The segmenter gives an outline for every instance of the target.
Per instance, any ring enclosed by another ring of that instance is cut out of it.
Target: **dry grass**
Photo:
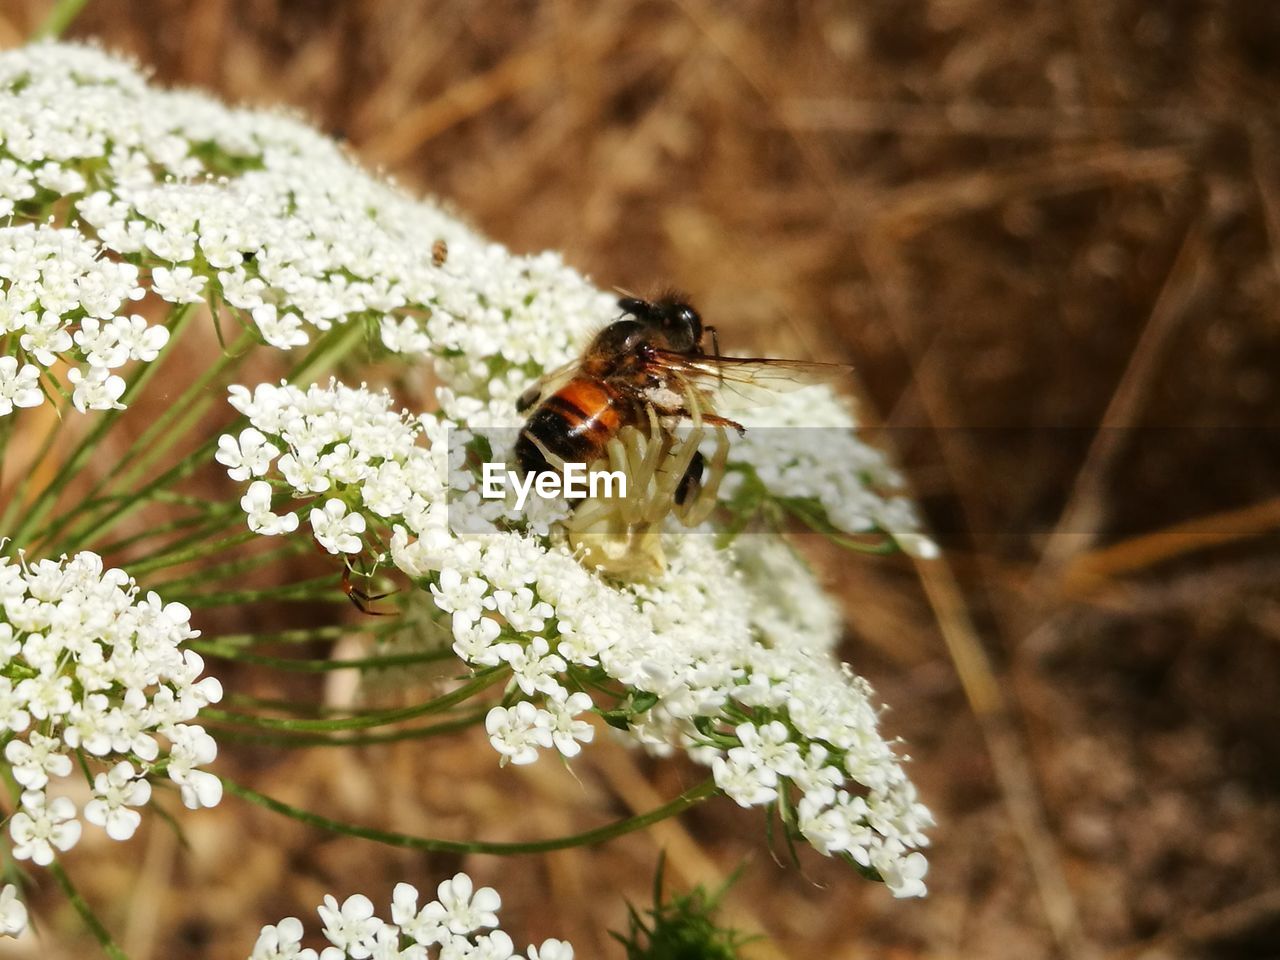
[[[570,936],[584,958],[615,956],[602,931],[623,926],[622,897],[642,898],[660,844],[680,880],[717,880],[748,855],[754,860],[728,901],[732,918],[771,937],[752,956],[801,958],[1266,957],[1280,940],[1280,722],[1280,598],[1276,584],[1277,362],[1280,358],[1280,9],[1262,3],[1144,4],[1135,0],[1011,5],[989,0],[870,0],[861,4],[616,0],[489,5],[397,2],[92,0],[72,32],[136,53],[167,82],[204,86],[234,100],[294,105],[407,184],[445,197],[492,236],[518,250],[554,247],[601,282],[645,291],[670,282],[688,290],[734,346],[857,363],[869,413],[878,411],[950,553],[950,566],[918,571],[903,562],[843,559],[832,579],[849,606],[849,657],[895,708],[884,722],[911,744],[914,774],[940,819],[928,901],[900,903],[815,856],[799,871],[771,863],[756,818],[720,803],[656,831],[590,851],[466,865],[483,880],[501,882],[511,930],[526,937]],[[242,956],[261,922],[313,905],[323,891],[386,893],[395,879],[439,877],[459,864],[325,839],[230,801],[193,822],[186,852],[161,828],[127,848],[77,852],[89,897],[104,904],[134,958]],[[268,793],[414,833],[514,838],[563,832],[674,793],[689,772],[603,749],[573,777],[552,765],[496,774],[490,754],[464,743],[256,757],[231,752]],[[0,14],[0,44],[15,44],[44,13],[44,0],[11,0]],[[49,926],[72,944],[73,918],[57,915]]]

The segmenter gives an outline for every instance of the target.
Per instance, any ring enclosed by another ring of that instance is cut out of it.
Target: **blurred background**
[[[726,920],[768,937],[747,950],[755,958],[1255,958],[1280,956],[1280,602],[1277,588],[1280,316],[1280,5],[1255,2],[880,0],[813,2],[670,0],[473,4],[395,0],[91,0],[67,34],[135,55],[165,83],[199,87],[235,102],[292,107],[415,192],[433,193],[515,252],[554,248],[603,287],[686,289],[730,349],[856,364],[864,416],[897,454],[948,554],[931,566],[815,549],[848,613],[847,657],[890,707],[883,725],[909,745],[912,774],[938,819],[926,901],[901,902],[817,855],[783,866],[769,857],[759,817],[724,802],[602,848],[507,860],[415,855],[320,836],[231,800],[190,822],[185,851],[162,824],[124,848],[84,841],[72,864],[134,959],[245,956],[261,924],[310,912],[323,893],[365,892],[383,904],[400,878],[427,889],[462,866],[504,894],[504,926],[521,942],[566,936],[584,960],[622,955],[603,931],[625,927],[624,896],[644,904],[659,848],[677,888],[747,870],[726,899]],[[551,763],[498,772],[491,754],[467,740],[347,751],[225,752],[264,792],[363,822],[431,835],[516,839],[571,832],[675,794],[692,773],[600,746],[569,772]],[[49,0],[6,0],[0,11],[0,47],[18,45],[47,15]],[[68,909],[52,893],[44,958],[89,956]]]

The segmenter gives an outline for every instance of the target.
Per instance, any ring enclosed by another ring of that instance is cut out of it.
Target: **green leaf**
[[[660,855],[655,874],[653,896],[655,905],[646,912],[651,921],[646,922],[629,903],[630,929],[625,935],[612,930],[610,935],[625,947],[627,960],[740,960],[739,948],[755,939],[735,930],[718,926],[714,915],[726,891],[740,877],[741,869],[737,870],[718,891],[710,894],[700,885],[688,893],[663,901],[665,855]]]

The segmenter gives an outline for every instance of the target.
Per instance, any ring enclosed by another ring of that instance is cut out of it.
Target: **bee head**
[[[633,297],[623,297],[617,303],[623,312],[661,331],[673,351],[684,352],[697,351],[703,336],[703,325],[699,314],[681,295],[672,293],[651,301]]]
[[[703,326],[699,313],[686,303],[673,301],[664,326],[673,342],[678,342],[689,349],[693,349],[701,342],[703,334]]]

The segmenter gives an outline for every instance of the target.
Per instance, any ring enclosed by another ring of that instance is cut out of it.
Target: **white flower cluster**
[[[15,219],[42,223],[68,206],[73,212],[63,229],[31,225],[0,232],[0,281],[13,287],[0,295],[0,331],[21,329],[21,356],[0,357],[0,412],[40,402],[39,369],[57,354],[87,364],[69,372],[78,408],[115,406],[126,385],[108,362],[151,358],[164,345],[165,327],[146,327],[137,315],[115,316],[121,302],[151,293],[171,303],[208,302],[231,307],[269,343],[282,349],[306,344],[312,332],[361,318],[377,325],[383,345],[393,352],[431,355],[448,390],[442,399],[446,414],[473,429],[515,422],[514,400],[539,374],[570,359],[593,331],[617,313],[611,299],[550,254],[519,258],[472,232],[434,204],[416,201],[360,169],[334,142],[297,120],[279,114],[232,109],[196,93],[156,90],[133,65],[88,47],[46,43],[0,54],[0,206]],[[778,450],[775,429],[753,446],[750,434],[734,459],[757,466],[766,486],[778,496],[816,496],[837,528],[851,533],[876,528],[898,533],[904,546],[926,552],[906,501],[877,491],[894,480],[875,451],[848,433],[840,457],[823,450]],[[810,390],[757,413],[759,426],[854,427],[854,420],[829,390]],[[794,430],[784,447],[803,446],[807,430]],[[447,245],[443,264],[431,252],[439,240]],[[69,252],[44,256],[55,240]]]
[[[207,302],[231,307],[271,345],[284,349],[306,344],[314,331],[360,318],[375,323],[387,350],[437,356],[441,376],[473,394],[499,372],[484,359],[501,353],[516,379],[528,381],[536,369],[560,362],[570,340],[608,316],[612,302],[552,255],[515,259],[430,203],[418,203],[359,168],[333,141],[295,119],[276,113],[232,109],[198,93],[155,90],[139,68],[89,47],[43,43],[0,55],[0,216],[42,223],[70,207],[67,228],[81,232],[104,268],[130,281],[129,297],[148,289],[169,303]],[[34,402],[28,365],[11,372],[0,365],[0,399],[7,389],[26,403]],[[35,300],[32,337],[41,337],[48,312],[67,320],[66,290],[56,304]],[[105,321],[105,290],[81,314]],[[26,275],[33,272],[29,254],[10,256]],[[447,244],[444,264],[430,252],[440,240]],[[6,242],[0,235],[0,278],[5,278]],[[5,330],[4,299],[0,299],[0,334]],[[137,286],[139,266],[146,282]]]
[[[0,417],[12,413],[14,408],[38,406],[45,399],[40,377],[52,378],[55,364],[70,363],[67,379],[73,387],[72,400],[76,410],[119,408],[126,383],[116,371],[131,360],[151,362],[168,341],[170,331],[162,326],[149,326],[141,315],[121,313],[128,303],[144,297],[137,266],[104,258],[100,246],[73,229],[29,224],[0,228],[0,343],[10,343],[16,353],[0,356]],[[13,166],[13,160],[0,160],[0,211],[9,202],[3,198],[15,190],[4,182],[5,165]]]
[[[216,805],[222,796],[221,780],[202,769],[216,757],[216,744],[203,728],[192,723],[204,706],[221,699],[222,689],[215,677],[200,678],[204,665],[199,655],[180,646],[199,634],[189,628],[189,611],[179,603],[164,604],[153,592],[139,598],[137,586],[122,570],[104,568],[99,556],[86,552],[61,561],[16,562],[0,557],[0,734],[8,775],[22,790],[20,802],[7,821],[15,858],[45,865],[78,842],[82,827],[80,817],[121,841],[133,836],[151,792],[150,778],[164,773],[180,788],[183,803],[191,809]],[[71,798],[54,792],[78,768],[92,774],[89,764],[101,768],[90,780],[92,797],[80,812]]]
[[[358,893],[340,903],[329,894],[318,909],[326,939],[331,945],[320,950],[302,947],[303,924],[293,916],[263,928],[248,960],[474,960],[573,960],[574,949],[564,941],[549,939],[517,956],[511,937],[497,927],[501,896],[491,887],[475,889],[471,878],[462,872],[438,885],[437,898],[419,907],[419,890],[407,883],[398,883],[393,892],[390,922],[375,915],[372,901]]]
[[[485,721],[492,744],[507,762],[530,763],[546,748],[574,757],[595,732],[585,718],[602,683],[647,704],[630,719],[632,736],[656,751],[679,746],[712,768],[719,788],[744,806],[774,803],[795,814],[794,829],[825,854],[843,854],[881,874],[901,896],[922,893],[924,829],[931,821],[889,744],[879,734],[868,687],[831,657],[842,628],[837,614],[802,564],[781,541],[769,536],[744,536],[735,550],[719,550],[709,537],[669,535],[667,571],[651,583],[617,585],[586,569],[554,538],[502,527],[501,517],[486,534],[456,534],[448,523],[445,493],[453,480],[443,432],[447,422],[430,415],[394,414],[389,395],[332,384],[327,388],[260,385],[252,392],[233,386],[231,402],[250,422],[238,435],[223,436],[218,458],[240,480],[254,479],[242,503],[254,530],[281,534],[299,526],[298,514],[272,512],[273,487],[308,504],[312,535],[332,553],[383,555],[430,592],[437,608],[450,622],[454,651],[473,668],[509,668],[515,704],[493,708]]]
[[[293,497],[316,502],[307,515],[312,534],[323,548],[334,554],[358,554],[365,550],[366,511],[375,523],[395,525],[393,543],[400,549],[407,547],[410,534],[418,544],[415,554],[449,543],[445,501],[445,422],[434,416],[392,412],[388,395],[331,383],[330,388],[261,384],[251,392],[240,386],[230,387],[230,402],[252,424],[237,435],[222,435],[215,457],[235,480],[253,480],[241,502],[252,530],[267,536],[293,532],[299,525],[298,513],[272,513],[273,485],[263,478],[270,475]],[[419,566],[422,574],[437,565],[428,561]],[[424,447],[417,442],[421,435],[432,445]]]
[[[431,355],[448,390],[442,398],[446,414],[471,428],[516,423],[514,400],[544,371],[568,361],[599,326],[617,314],[612,300],[550,254],[519,258],[472,232],[434,204],[416,201],[359,168],[335,143],[299,121],[279,114],[236,110],[196,93],[156,90],[134,66],[90,48],[50,43],[0,54],[0,157],[0,212],[43,222],[58,200],[71,199],[75,213],[66,230],[43,226],[0,231],[0,281],[14,285],[0,297],[0,332],[22,328],[24,359],[0,357],[0,411],[40,402],[39,367],[57,354],[88,364],[70,371],[76,405],[83,409],[114,406],[126,385],[108,362],[152,358],[164,344],[165,327],[146,327],[138,316],[115,316],[122,302],[151,292],[172,304],[205,301],[235,308],[266,342],[283,349],[307,343],[311,331],[362,318],[377,324],[382,343],[393,352]],[[739,420],[764,428],[735,445],[733,460],[753,466],[774,496],[817,498],[834,527],[844,531],[890,530],[906,548],[928,554],[907,501],[880,492],[897,484],[879,453],[853,435],[854,419],[830,390],[815,389],[787,395]],[[431,254],[436,241],[447,242],[444,264]],[[832,451],[833,428],[847,431]],[[44,255],[55,242],[67,251]]]
[[[911,501],[893,493],[902,487],[902,479],[879,450],[857,437],[858,424],[849,407],[819,385],[798,390],[773,394],[768,403],[746,406],[731,392],[725,392],[724,411],[746,427],[746,434],[734,438],[732,460],[736,468],[726,478],[720,496],[731,499],[749,475],[759,481],[771,497],[812,502],[819,506],[825,519],[838,531],[853,534],[881,531],[889,533],[904,551],[922,557],[937,556],[937,545],[919,533],[919,521]]]

